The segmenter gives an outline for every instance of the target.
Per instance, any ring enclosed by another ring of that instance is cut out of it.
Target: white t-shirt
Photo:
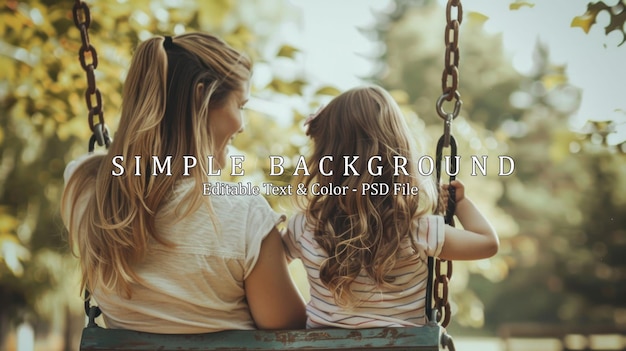
[[[105,291],[101,283],[92,294],[101,309],[107,327],[159,333],[202,333],[233,329],[255,329],[255,325],[249,310],[245,294],[244,281],[255,266],[259,255],[261,243],[275,225],[285,220],[285,217],[274,212],[262,196],[211,196],[211,202],[215,216],[219,221],[217,234],[208,210],[202,206],[187,218],[179,221],[157,215],[156,221],[157,235],[170,242],[175,243],[175,247],[168,247],[155,242],[150,247],[144,261],[134,269],[143,282],[132,284],[132,299],[127,299],[118,295],[113,291]],[[176,190],[182,193],[193,185],[193,181],[183,181]],[[65,175],[67,180],[77,164],[69,164]]]
[[[299,214],[289,219],[288,230],[282,235],[288,258],[293,259],[300,258],[307,272],[311,298],[307,306],[307,328],[333,327],[346,328],[361,328],[419,326],[426,324],[425,305],[425,298],[428,272],[427,267],[427,256],[439,256],[443,246],[445,225],[442,216],[429,215],[418,219],[418,231],[414,237],[418,251],[413,249],[409,238],[401,243],[395,268],[389,274],[394,277],[391,288],[378,288],[365,272],[361,272],[351,285],[351,289],[360,300],[361,304],[350,309],[338,306],[329,290],[322,282],[319,276],[320,266],[329,256],[315,241],[313,232],[307,229],[305,214]]]

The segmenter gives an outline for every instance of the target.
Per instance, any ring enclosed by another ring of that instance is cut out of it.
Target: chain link
[[[430,318],[445,327],[448,325],[451,319],[451,310],[449,300],[449,283],[452,276],[452,262],[435,258],[434,264],[433,301],[434,307]],[[436,153],[436,171],[437,183],[440,184],[442,173],[442,164],[445,159],[443,154],[444,144],[448,141],[450,150],[449,157],[450,166],[449,169],[449,182],[455,181],[456,167],[456,163],[454,160],[457,155],[457,146],[455,138],[449,132],[449,123],[452,119],[451,115],[446,123],[446,131],[440,138],[437,144]],[[455,189],[450,186],[447,193],[440,189],[439,198],[437,206],[437,213],[444,214],[445,223],[454,226],[454,214],[456,206],[455,195]]]
[[[85,98],[88,111],[88,122],[92,135],[89,142],[89,152],[92,152],[96,143],[100,146],[104,146],[108,147],[111,141],[104,119],[102,96],[100,91],[96,85],[95,70],[98,65],[98,56],[95,47],[90,43],[88,31],[91,23],[91,17],[88,5],[84,1],[76,0],[72,10],[74,23],[80,32],[82,44],[78,53],[80,64],[86,74],[87,84],[87,88],[85,92]]]
[[[460,0],[449,0],[446,7],[446,18],[447,22],[444,35],[445,51],[445,55],[444,68],[442,78],[442,92],[448,102],[452,100],[458,92],[458,80],[459,76],[458,67],[460,57],[458,45],[459,33],[459,28],[462,21],[463,10]],[[456,9],[456,17],[454,14],[454,9]]]
[[[445,52],[444,59],[444,68],[442,76],[442,94],[436,104],[436,112],[444,121],[444,132],[437,145],[437,182],[441,182],[441,164],[443,160],[443,148],[450,148],[450,174],[456,174],[456,163],[454,159],[458,153],[455,139],[451,134],[451,123],[459,115],[462,103],[460,94],[458,90],[459,76],[458,68],[460,57],[458,45],[459,35],[459,30],[463,15],[461,0],[448,0],[446,8],[446,25],[444,33]],[[443,327],[447,327],[451,319],[451,311],[449,299],[449,283],[452,276],[452,262],[436,259],[434,267],[433,297],[434,311],[432,318]],[[438,212],[444,214],[446,224],[454,226],[454,214],[456,206],[454,188],[450,186],[446,197],[441,191],[438,207]],[[447,101],[454,100],[454,106],[452,112],[446,112],[443,105]],[[451,338],[446,343],[450,350],[454,350],[454,345]],[[449,182],[453,181],[456,177],[450,176]]]
[[[92,133],[88,143],[88,150],[91,154],[94,150],[96,142],[100,146],[109,147],[111,140],[104,121],[102,95],[96,85],[95,70],[98,65],[98,57],[95,47],[90,43],[88,31],[91,23],[90,9],[86,3],[80,0],[76,0],[73,7],[72,12],[74,24],[80,31],[82,44],[79,50],[79,62],[86,74],[87,84],[87,88],[85,92],[85,98],[88,111],[88,121],[89,127]],[[89,320],[88,327],[96,326],[95,319],[102,313],[98,306],[91,306],[90,292],[85,290],[84,310]],[[93,120],[96,115],[98,118],[97,123]]]

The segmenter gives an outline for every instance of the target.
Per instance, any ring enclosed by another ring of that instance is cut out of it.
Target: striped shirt
[[[305,215],[301,213],[290,219],[287,231],[282,235],[288,258],[301,260],[307,273],[311,298],[307,305],[307,328],[334,327],[355,329],[360,328],[418,326],[426,324],[425,307],[426,283],[428,274],[427,263],[427,256],[438,256],[441,251],[444,240],[444,221],[442,216],[424,216],[419,219],[418,233],[415,238],[417,244],[418,252],[413,249],[409,237],[402,243],[396,265],[390,275],[395,278],[390,287],[377,287],[363,271],[352,284],[351,289],[362,302],[357,306],[349,309],[337,305],[330,291],[324,286],[319,277],[320,266],[328,256],[313,238],[313,233],[307,229]]]

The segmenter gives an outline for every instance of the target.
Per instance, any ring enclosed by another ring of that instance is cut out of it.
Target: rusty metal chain
[[[434,308],[429,312],[434,313],[431,317],[431,321],[435,321],[445,327],[448,325],[451,319],[451,310],[449,300],[449,283],[452,276],[452,262],[435,258],[434,265],[434,284],[433,288]],[[457,145],[453,136],[449,134],[440,137],[437,145],[436,156],[436,171],[437,183],[440,184],[442,172],[442,164],[444,160],[443,153],[445,140],[448,139],[450,150],[449,184],[453,181],[457,172],[455,158],[457,154]],[[455,195],[455,189],[450,185],[447,195],[441,188],[436,212],[444,214],[445,223],[454,226],[454,214],[456,206]],[[448,128],[445,132],[449,132]]]
[[[447,101],[451,101],[456,95],[458,87],[459,75],[458,66],[460,57],[458,45],[459,33],[459,28],[462,21],[463,10],[460,0],[448,0],[446,8],[446,24],[444,36],[445,50],[445,54],[444,69],[442,77],[442,91]],[[456,17],[454,13],[456,11]]]
[[[95,47],[90,43],[88,31],[91,23],[91,17],[88,5],[84,1],[76,0],[72,10],[74,23],[80,32],[82,45],[79,51],[79,61],[86,74],[87,84],[87,88],[85,94],[85,98],[88,111],[88,122],[92,135],[89,141],[89,152],[93,152],[95,144],[108,147],[111,141],[104,119],[102,95],[100,91],[96,86],[95,71],[98,65],[98,57]],[[97,117],[97,121],[93,120]]]
[[[94,151],[95,143],[101,146],[109,147],[111,140],[106,126],[104,121],[102,95],[96,85],[95,70],[98,65],[98,57],[95,47],[90,44],[88,30],[91,23],[91,17],[88,5],[84,1],[76,0],[72,9],[73,19],[74,23],[80,32],[82,45],[79,50],[79,61],[81,66],[86,73],[87,87],[85,94],[85,98],[88,111],[88,121],[89,127],[92,132],[88,145],[88,150],[90,153]],[[85,290],[84,308],[89,320],[88,327],[96,326],[95,322],[95,318],[101,314],[99,307],[91,305],[90,292]],[[94,123],[94,117],[98,117],[97,123]]]
[[[461,0],[448,0],[446,8],[446,25],[444,35],[445,50],[444,67],[442,78],[442,94],[436,104],[436,112],[444,121],[444,131],[437,144],[436,158],[437,180],[439,185],[441,181],[441,165],[444,160],[443,153],[443,148],[450,148],[449,157],[450,166],[449,168],[450,174],[456,174],[457,143],[451,133],[451,126],[453,121],[460,113],[462,102],[458,89],[459,75],[458,65],[460,60],[460,55],[458,46],[459,30],[463,14]],[[444,327],[448,325],[451,319],[451,311],[449,299],[449,283],[452,276],[452,262],[436,259],[434,266],[433,298],[434,302],[431,319]],[[446,224],[454,226],[454,214],[456,206],[455,197],[455,189],[449,186],[447,196],[440,196],[438,207],[439,214],[443,212]],[[446,112],[443,105],[447,101],[455,100],[452,112]],[[450,183],[454,180],[456,176],[452,175],[448,178]],[[444,195],[441,189],[439,195]]]

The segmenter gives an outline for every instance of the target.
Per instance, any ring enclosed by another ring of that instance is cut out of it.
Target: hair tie
[[[164,36],[164,40],[163,45],[166,50],[171,49],[173,48],[174,44],[171,36]]]

